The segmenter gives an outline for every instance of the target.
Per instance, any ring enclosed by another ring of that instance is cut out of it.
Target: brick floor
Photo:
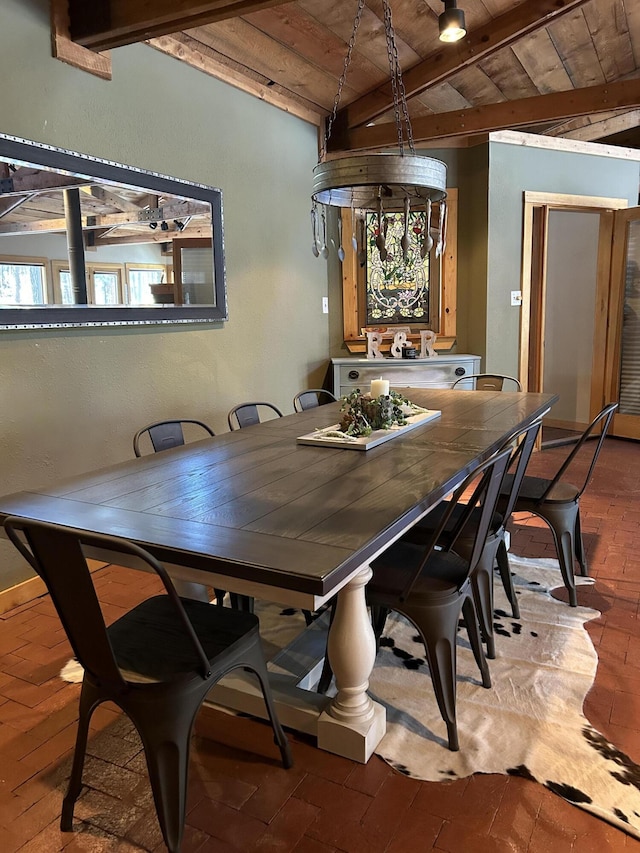
[[[514,777],[480,775],[448,783],[417,782],[398,775],[375,756],[365,766],[319,751],[307,737],[291,734],[295,766],[290,772],[281,768],[268,726],[256,720],[208,712],[201,720],[194,738],[184,853],[379,853],[409,853],[431,850],[467,853],[598,851],[640,850],[638,841],[555,796],[542,786]],[[61,833],[58,827],[61,803],[69,771],[79,686],[63,683],[56,675],[71,653],[47,596],[0,615],[0,835],[3,853],[163,851],[139,739],[115,706],[103,705],[94,716],[82,794],[76,806],[74,833]],[[640,446],[628,441],[607,439],[593,482],[583,500],[583,530],[591,574],[597,581],[593,590],[579,590],[579,602],[598,608],[603,616],[587,625],[600,658],[595,684],[584,705],[591,723],[640,762],[640,634],[637,628],[640,599]],[[134,594],[118,567],[105,567],[95,575],[111,616],[116,616],[152,591],[155,581],[142,575]],[[524,556],[554,556],[551,535],[538,518],[519,515],[511,523],[513,551]],[[556,447],[533,456],[531,473],[549,473],[566,451]]]

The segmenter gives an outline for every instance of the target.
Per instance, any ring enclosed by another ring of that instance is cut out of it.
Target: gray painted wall
[[[289,412],[295,391],[322,383],[329,361],[328,317],[321,312],[321,297],[327,295],[326,263],[317,262],[310,252],[309,199],[312,169],[317,159],[316,128],[140,44],[112,51],[113,79],[109,83],[52,59],[47,0],[2,0],[0,11],[0,131],[222,188],[230,321],[219,326],[54,330],[35,332],[0,332],[0,387],[2,396],[0,494],[29,488],[132,457],[131,438],[137,428],[153,420],[184,415],[206,420],[216,431],[225,431],[227,409],[246,398],[265,398]],[[31,575],[8,544],[0,542],[0,589]]]
[[[487,299],[486,304],[487,321],[474,313],[469,330],[470,345],[484,357],[483,369],[517,375],[520,319],[520,308],[510,306],[510,291],[520,289],[522,256],[523,192],[528,191],[628,199],[629,207],[638,204],[639,164],[635,161],[588,154],[544,149],[489,141]]]

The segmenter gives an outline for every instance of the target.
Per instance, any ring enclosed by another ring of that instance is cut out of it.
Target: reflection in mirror
[[[221,194],[219,190],[0,135],[0,328],[127,323],[204,322],[227,319],[223,246]]]

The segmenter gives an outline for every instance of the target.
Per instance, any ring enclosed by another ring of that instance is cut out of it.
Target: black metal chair
[[[512,512],[530,512],[544,519],[552,532],[564,584],[568,591],[570,606],[577,607],[577,596],[573,570],[574,558],[578,561],[583,577],[588,573],[580,522],[579,501],[591,478],[613,415],[618,406],[617,402],[606,405],[585,430],[552,479],[524,475]],[[571,465],[577,461],[579,456],[591,457],[585,476],[580,476],[580,485],[575,485],[565,480],[565,475]],[[512,475],[508,475],[503,485],[498,505],[498,510],[507,505]],[[589,451],[585,450],[586,443],[593,436],[593,448]]]
[[[199,420],[187,419],[172,419],[151,424],[139,430],[133,438],[133,449],[137,458],[143,454],[140,447],[142,436],[148,436],[154,453],[185,444],[184,425],[193,425],[210,436],[215,436],[214,431],[206,424]]]
[[[483,652],[470,578],[480,560],[500,489],[512,453],[507,448],[475,468],[456,491],[427,545],[419,546],[402,537],[372,562],[373,576],[366,589],[368,603],[372,607],[374,630],[377,639],[381,636],[388,613],[393,610],[402,614],[414,624],[423,641],[438,706],[447,727],[449,749],[456,752],[459,748],[456,718],[456,640],[460,615],[464,618],[474,656],[480,670],[483,686],[489,688],[491,684],[488,666]],[[480,514],[470,555],[465,559],[454,551],[458,538],[468,525],[471,515],[479,506]],[[442,549],[443,534],[462,498],[470,490],[473,494],[464,505],[446,546]]]
[[[277,406],[267,402],[248,402],[237,405],[230,410],[228,414],[228,422],[230,430],[238,429],[258,424],[261,422],[259,407],[265,408],[271,411],[278,417],[283,417],[283,414]]]
[[[133,437],[133,448],[135,456],[140,458],[143,454],[140,446],[146,437],[149,439],[153,452],[160,452],[185,444],[184,425],[192,426],[210,436],[215,436],[214,432],[208,425],[201,421],[192,419],[170,419],[148,425],[138,431]],[[231,593],[231,605],[239,609],[252,609],[246,605],[249,599]],[[217,603],[221,606],[226,592],[220,589],[214,589]]]
[[[520,382],[516,377],[501,374],[487,373],[482,374],[468,374],[455,381],[452,386],[454,390],[458,385],[468,382],[470,379],[474,381],[474,390],[507,390],[522,391],[522,386]]]
[[[482,636],[487,648],[487,658],[495,659],[495,643],[493,627],[493,583],[494,567],[497,563],[501,578],[514,618],[519,618],[519,607],[513,584],[505,541],[505,531],[541,425],[539,420],[522,430],[517,430],[504,442],[502,450],[511,450],[510,468],[514,470],[510,479],[511,489],[508,499],[501,512],[494,512],[491,518],[483,550],[471,577],[471,582],[477,608]],[[481,519],[481,509],[477,507],[471,514],[466,527],[461,531],[457,531],[457,523],[465,509],[464,504],[458,504],[452,512],[439,544],[449,548],[451,539],[454,534],[458,536],[455,546],[456,553],[470,560],[475,538],[476,529]],[[449,509],[447,502],[443,502],[408,531],[404,538],[416,544],[424,544],[430,541],[443,516]]]
[[[68,789],[62,805],[61,830],[72,831],[74,806],[82,786],[82,776],[90,719],[96,707],[107,700],[116,703],[130,718],[141,736],[160,827],[170,853],[180,851],[184,825],[191,734],[195,718],[208,691],[225,675],[237,667],[252,671],[258,678],[284,766],[292,767],[290,748],[275,712],[260,640],[258,620],[254,615],[179,597],[163,566],[150,553],[125,540],[19,518],[8,518],[5,523],[6,534],[45,583],[78,661],[84,668],[75,751]],[[146,600],[107,627],[83,550],[84,546],[111,549],[134,557],[159,575],[166,592]]]
[[[480,670],[483,687],[491,687],[490,675],[482,647],[477,614],[470,578],[481,556],[500,490],[511,456],[510,448],[501,451],[474,469],[446,504],[440,520],[430,540],[424,545],[414,544],[406,533],[371,563],[373,577],[366,587],[367,601],[371,608],[372,621],[377,644],[382,634],[389,611],[396,609],[415,625],[423,641],[438,706],[447,726],[449,749],[456,752],[459,747],[456,720],[456,637],[461,613],[464,618],[474,656]],[[458,538],[468,525],[475,512],[480,514],[471,551],[466,559],[454,552]],[[325,661],[317,690],[325,694],[334,674],[326,654]],[[459,505],[461,509],[444,548],[440,543]],[[461,504],[461,498],[472,489],[472,494],[466,504]],[[336,604],[334,599],[331,615],[332,623]]]
[[[294,412],[300,412],[332,402],[336,402],[337,398],[329,391],[324,389],[310,389],[296,393],[293,399]]]

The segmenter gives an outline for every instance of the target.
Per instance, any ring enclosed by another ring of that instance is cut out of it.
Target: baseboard
[[[0,591],[0,615],[14,608],[47,594],[47,589],[45,583],[38,577],[33,577],[14,586],[4,590]],[[105,562],[94,560],[89,560],[90,569],[91,573],[107,565]]]

